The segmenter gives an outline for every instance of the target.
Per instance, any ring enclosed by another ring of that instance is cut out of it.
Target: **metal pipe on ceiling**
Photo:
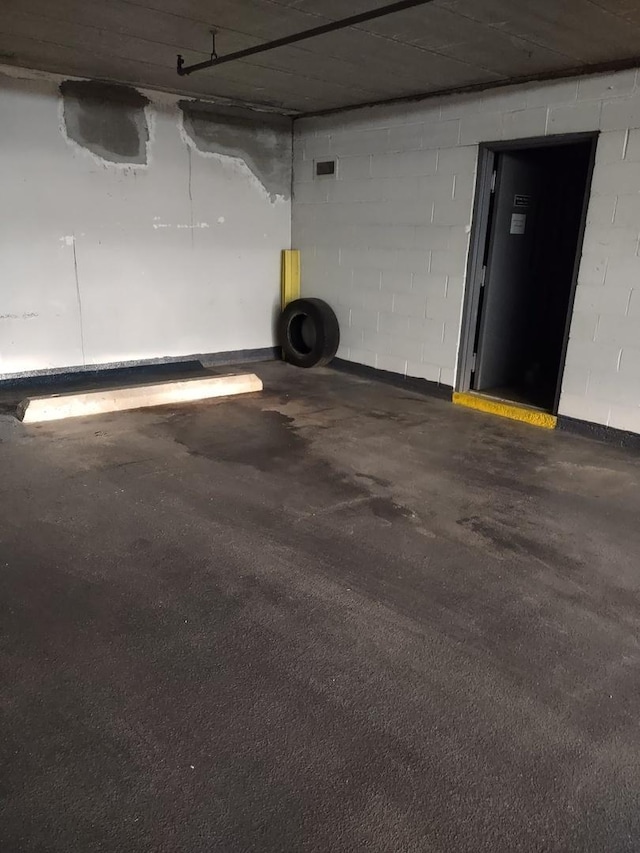
[[[179,54],[177,58],[177,74],[184,77],[195,72],[233,61],[237,60],[320,36],[359,24],[433,2],[433,0],[402,0],[394,3],[307,30],[233,53],[218,57],[215,52],[215,35],[211,59],[185,67],[183,57]]]

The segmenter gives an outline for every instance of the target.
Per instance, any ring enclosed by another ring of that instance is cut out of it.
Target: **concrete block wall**
[[[204,143],[189,138],[177,97],[146,92],[147,150],[135,153],[134,162],[111,162],[71,140],[65,130],[59,77],[6,68],[0,75],[0,348],[0,378],[46,371],[274,346],[274,319],[279,309],[280,251],[290,246],[290,201],[291,131],[289,123],[280,165],[260,155],[274,140],[258,119],[255,135],[248,125],[230,132],[223,119],[215,126],[199,115],[190,124],[212,129]],[[246,163],[232,145],[243,134],[252,149]],[[115,143],[127,146],[137,129],[125,114],[124,137]],[[113,130],[114,113],[107,110],[104,126]],[[77,124],[91,131],[90,111]],[[267,187],[259,181],[257,163],[268,176]],[[284,180],[285,190],[279,197],[272,183]],[[211,150],[219,139],[228,156]]]
[[[420,103],[363,109],[295,122],[294,144],[293,245],[302,251],[303,294],[323,297],[335,308],[341,324],[340,358],[454,387],[479,143],[585,131],[600,131],[588,218],[560,406],[560,414],[640,433],[640,86],[636,70],[613,74],[511,87],[479,94],[426,100]],[[314,160],[337,158],[337,178],[314,178]]]

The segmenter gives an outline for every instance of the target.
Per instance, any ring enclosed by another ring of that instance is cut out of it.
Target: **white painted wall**
[[[272,200],[246,166],[234,160],[204,155],[189,147],[181,135],[177,99],[147,92],[151,130],[147,166],[110,165],[66,139],[62,130],[57,78],[9,69],[0,79],[0,378],[26,372],[273,346],[273,320],[279,306],[280,250],[290,246],[290,201]]]
[[[560,408],[560,414],[640,433],[640,87],[635,70],[618,74],[507,88],[478,95],[433,99],[418,104],[361,110],[297,122],[294,145],[293,245],[302,250],[303,294],[323,297],[336,309],[341,325],[342,341],[338,356],[351,361],[453,386],[455,375],[479,142],[601,129]],[[338,180],[313,178],[313,159],[338,157]]]

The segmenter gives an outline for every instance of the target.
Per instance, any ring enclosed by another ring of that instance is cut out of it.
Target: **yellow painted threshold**
[[[452,399],[454,404],[459,405],[511,419],[523,422],[546,429],[555,429],[557,424],[557,417],[539,410],[497,400],[476,394],[455,392]]]
[[[300,267],[300,250],[282,250],[282,257],[281,280],[281,306],[283,310],[288,303],[300,297],[301,280]]]

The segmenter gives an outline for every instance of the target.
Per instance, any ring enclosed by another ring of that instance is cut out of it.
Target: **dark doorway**
[[[479,276],[475,327],[469,381],[470,389],[490,396],[543,409],[552,412],[556,410],[565,355],[569,316],[572,306],[578,255],[581,247],[584,217],[592,167],[594,140],[590,138],[574,142],[491,152],[492,182],[485,213],[486,221],[482,243],[477,247]]]

